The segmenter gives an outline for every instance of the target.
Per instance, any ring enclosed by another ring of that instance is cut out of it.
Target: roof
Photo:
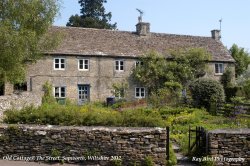
[[[75,55],[81,55],[114,56],[118,56],[135,57],[140,56],[146,53],[146,52],[154,50],[162,54],[166,54],[168,50],[174,50],[181,49],[198,47],[199,48],[205,48],[208,52],[212,54],[212,61],[229,61],[234,62],[234,60],[231,56],[228,51],[220,41],[215,40],[210,37],[193,36],[185,35],[166,34],[160,33],[152,33],[148,36],[140,36],[133,32],[113,30],[99,29],[88,28],[70,27],[61,27],[53,26],[50,30],[51,33],[58,32],[63,33],[63,38],[59,46],[55,49],[46,53],[52,54]]]

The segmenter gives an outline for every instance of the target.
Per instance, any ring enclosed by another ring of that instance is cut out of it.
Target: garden
[[[10,124],[26,124],[78,126],[102,126],[145,127],[170,127],[170,137],[171,141],[179,144],[183,153],[187,154],[188,146],[188,137],[189,127],[201,126],[208,130],[227,128],[250,128],[250,73],[247,69],[235,80],[232,68],[226,68],[224,73],[219,81],[207,78],[199,78],[204,75],[206,65],[204,61],[210,57],[203,50],[197,49],[191,49],[188,56],[184,56],[181,52],[173,53],[175,60],[169,62],[165,61],[161,55],[153,52],[141,59],[143,65],[136,68],[133,72],[133,78],[148,88],[149,94],[148,99],[139,99],[136,101],[117,100],[115,104],[108,106],[104,103],[98,102],[90,103],[80,106],[68,101],[63,105],[56,102],[52,95],[52,87],[48,82],[44,86],[45,93],[43,99],[43,104],[37,108],[30,106],[19,111],[15,110],[9,110],[5,112],[3,122]],[[114,89],[118,96],[121,96],[120,92],[125,95],[127,84],[116,84]],[[172,160],[170,160],[172,164],[176,163],[176,159],[174,159],[173,151],[171,151]],[[198,66],[193,64],[199,64]]]

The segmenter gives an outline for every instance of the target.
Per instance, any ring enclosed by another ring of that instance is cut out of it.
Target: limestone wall
[[[67,162],[67,158],[71,162],[80,162],[84,164],[91,164],[110,165],[114,159],[118,159],[122,161],[123,165],[134,165],[135,162],[144,163],[146,157],[151,156],[155,163],[155,165],[164,165],[166,157],[166,130],[161,128],[139,128],[105,127],[82,127],[36,126],[21,125],[12,127],[5,125],[0,125],[0,157],[7,158],[6,156],[12,157],[14,156],[31,157],[31,160],[49,160],[49,157],[55,157],[55,154],[59,155],[59,159]]]
[[[39,96],[36,94],[29,92],[20,92],[22,93],[9,95],[4,96],[0,96],[0,120],[2,115],[5,110],[13,108],[18,109],[20,109],[26,106],[31,105],[37,106],[41,105],[41,96]]]
[[[208,139],[209,143],[208,145],[209,155],[211,155],[216,163],[216,165],[231,165],[235,166],[239,165],[250,165],[250,129],[237,129],[233,130],[218,130],[210,131],[208,134]]]

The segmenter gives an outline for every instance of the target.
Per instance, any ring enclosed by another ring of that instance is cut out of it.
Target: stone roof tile
[[[55,49],[46,53],[53,54],[80,55],[86,55],[109,56],[124,56],[135,57],[140,56],[144,54],[149,51],[154,50],[163,54],[166,56],[169,50],[175,50],[180,49],[191,48],[195,47],[204,48],[212,54],[212,61],[226,61],[235,62],[228,51],[220,41],[215,40],[210,37],[193,36],[185,35],[181,35],[158,33],[151,33],[147,36],[140,36],[133,32],[113,30],[99,29],[86,28],[72,27],[60,27],[54,26],[50,28],[50,32],[59,32],[63,34],[63,39],[60,45]]]

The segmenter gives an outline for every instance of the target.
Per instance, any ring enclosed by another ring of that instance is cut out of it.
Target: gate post
[[[166,129],[166,160],[169,160],[170,156],[169,157],[170,153],[169,150],[170,146],[169,133],[169,126],[167,126]]]
[[[190,124],[189,126],[189,136],[188,149],[188,154],[190,154],[191,142],[191,137]]]

